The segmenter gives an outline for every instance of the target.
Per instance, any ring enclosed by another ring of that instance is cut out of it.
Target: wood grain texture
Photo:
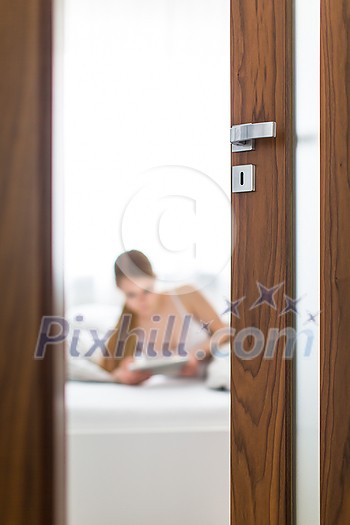
[[[257,327],[266,339],[270,328],[282,329],[293,326],[294,320],[291,314],[280,315],[285,305],[284,293],[293,298],[293,222],[292,199],[293,190],[292,161],[292,2],[288,0],[231,0],[231,63],[232,123],[277,121],[277,139],[263,139],[256,141],[256,151],[232,154],[233,165],[256,164],[256,192],[250,193],[232,194],[232,300],[246,296],[239,308],[240,318],[231,315],[232,326],[237,332],[248,327]],[[235,525],[288,525],[292,523],[292,374],[293,362],[283,358],[284,340],[280,339],[274,359],[263,359],[263,353],[251,360],[243,360],[233,352],[232,357],[231,454],[231,523]],[[249,309],[258,296],[257,281],[268,288],[284,283],[276,294],[276,310],[264,304],[256,308]],[[245,351],[253,349],[254,337],[246,341]]]
[[[350,521],[350,314],[350,127],[350,2],[346,0],[321,0],[321,379],[321,525],[348,525]]]
[[[63,355],[57,347],[42,361],[34,360],[34,351],[42,315],[57,313],[54,298],[53,269],[51,248],[51,0],[12,0],[1,2],[0,33],[0,234],[0,279],[1,301],[0,332],[2,337],[0,360],[0,523],[4,525],[62,525],[64,518],[63,483]]]

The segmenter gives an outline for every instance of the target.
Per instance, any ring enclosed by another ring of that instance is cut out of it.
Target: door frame
[[[0,318],[0,328],[3,342],[0,356],[1,392],[0,417],[1,436],[0,469],[0,522],[15,525],[62,525],[65,521],[64,353],[62,347],[47,348],[45,359],[38,361],[33,358],[42,317],[50,315],[63,315],[62,302],[63,285],[53,254],[53,243],[59,251],[59,238],[54,235],[52,217],[52,116],[52,0],[12,0],[1,4],[0,31],[0,111],[1,115],[0,166],[1,177],[0,184],[0,242],[1,248],[0,285],[3,308]]]
[[[320,469],[321,525],[344,525],[350,522],[350,335],[349,331],[350,313],[350,160],[349,152],[350,102],[350,2],[338,0],[321,0],[321,106],[320,110],[321,128],[321,278],[320,362]]]

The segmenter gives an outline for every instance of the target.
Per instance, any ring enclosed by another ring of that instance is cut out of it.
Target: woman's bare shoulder
[[[170,295],[170,294],[175,295],[185,295],[199,291],[198,290],[198,288],[191,284],[186,284],[167,291],[166,293]]]
[[[175,288],[172,290],[168,291],[168,294],[175,295],[179,298],[185,307],[189,311],[193,311],[193,303],[198,300],[198,288],[191,284],[185,284]]]

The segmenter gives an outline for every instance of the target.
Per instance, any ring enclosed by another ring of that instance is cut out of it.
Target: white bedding
[[[104,383],[68,382],[66,386],[68,475],[68,525],[138,525],[142,523],[149,525],[229,525],[230,463],[230,392],[207,389],[203,380],[188,378],[171,378],[157,374],[139,386]]]
[[[230,413],[230,392],[211,390],[206,387],[203,380],[188,378],[171,378],[161,375],[155,375],[141,385],[133,386],[106,383],[68,382],[66,386],[67,426],[68,433],[93,432],[97,433],[135,431],[159,430],[163,429],[168,431],[177,429],[184,430],[228,430]]]
[[[230,391],[214,390],[223,387],[229,388],[229,360],[220,358],[208,366],[208,379],[172,377],[157,374],[138,386],[131,386],[109,382],[109,374],[88,359],[68,359],[68,376],[86,381],[68,381],[66,385],[67,443],[68,525],[137,525],[141,524],[152,525],[229,525],[230,469]],[[77,350],[83,355],[91,345],[90,328],[97,328],[102,335],[116,322],[114,308],[99,311],[99,319],[95,314],[95,306],[75,311],[84,315],[84,321],[71,324],[82,332]]]

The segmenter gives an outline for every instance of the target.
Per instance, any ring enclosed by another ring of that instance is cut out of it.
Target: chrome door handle
[[[261,123],[249,123],[232,126],[230,130],[230,139],[232,146],[232,152],[250,151],[255,149],[255,139],[276,137],[276,122],[265,122]]]

